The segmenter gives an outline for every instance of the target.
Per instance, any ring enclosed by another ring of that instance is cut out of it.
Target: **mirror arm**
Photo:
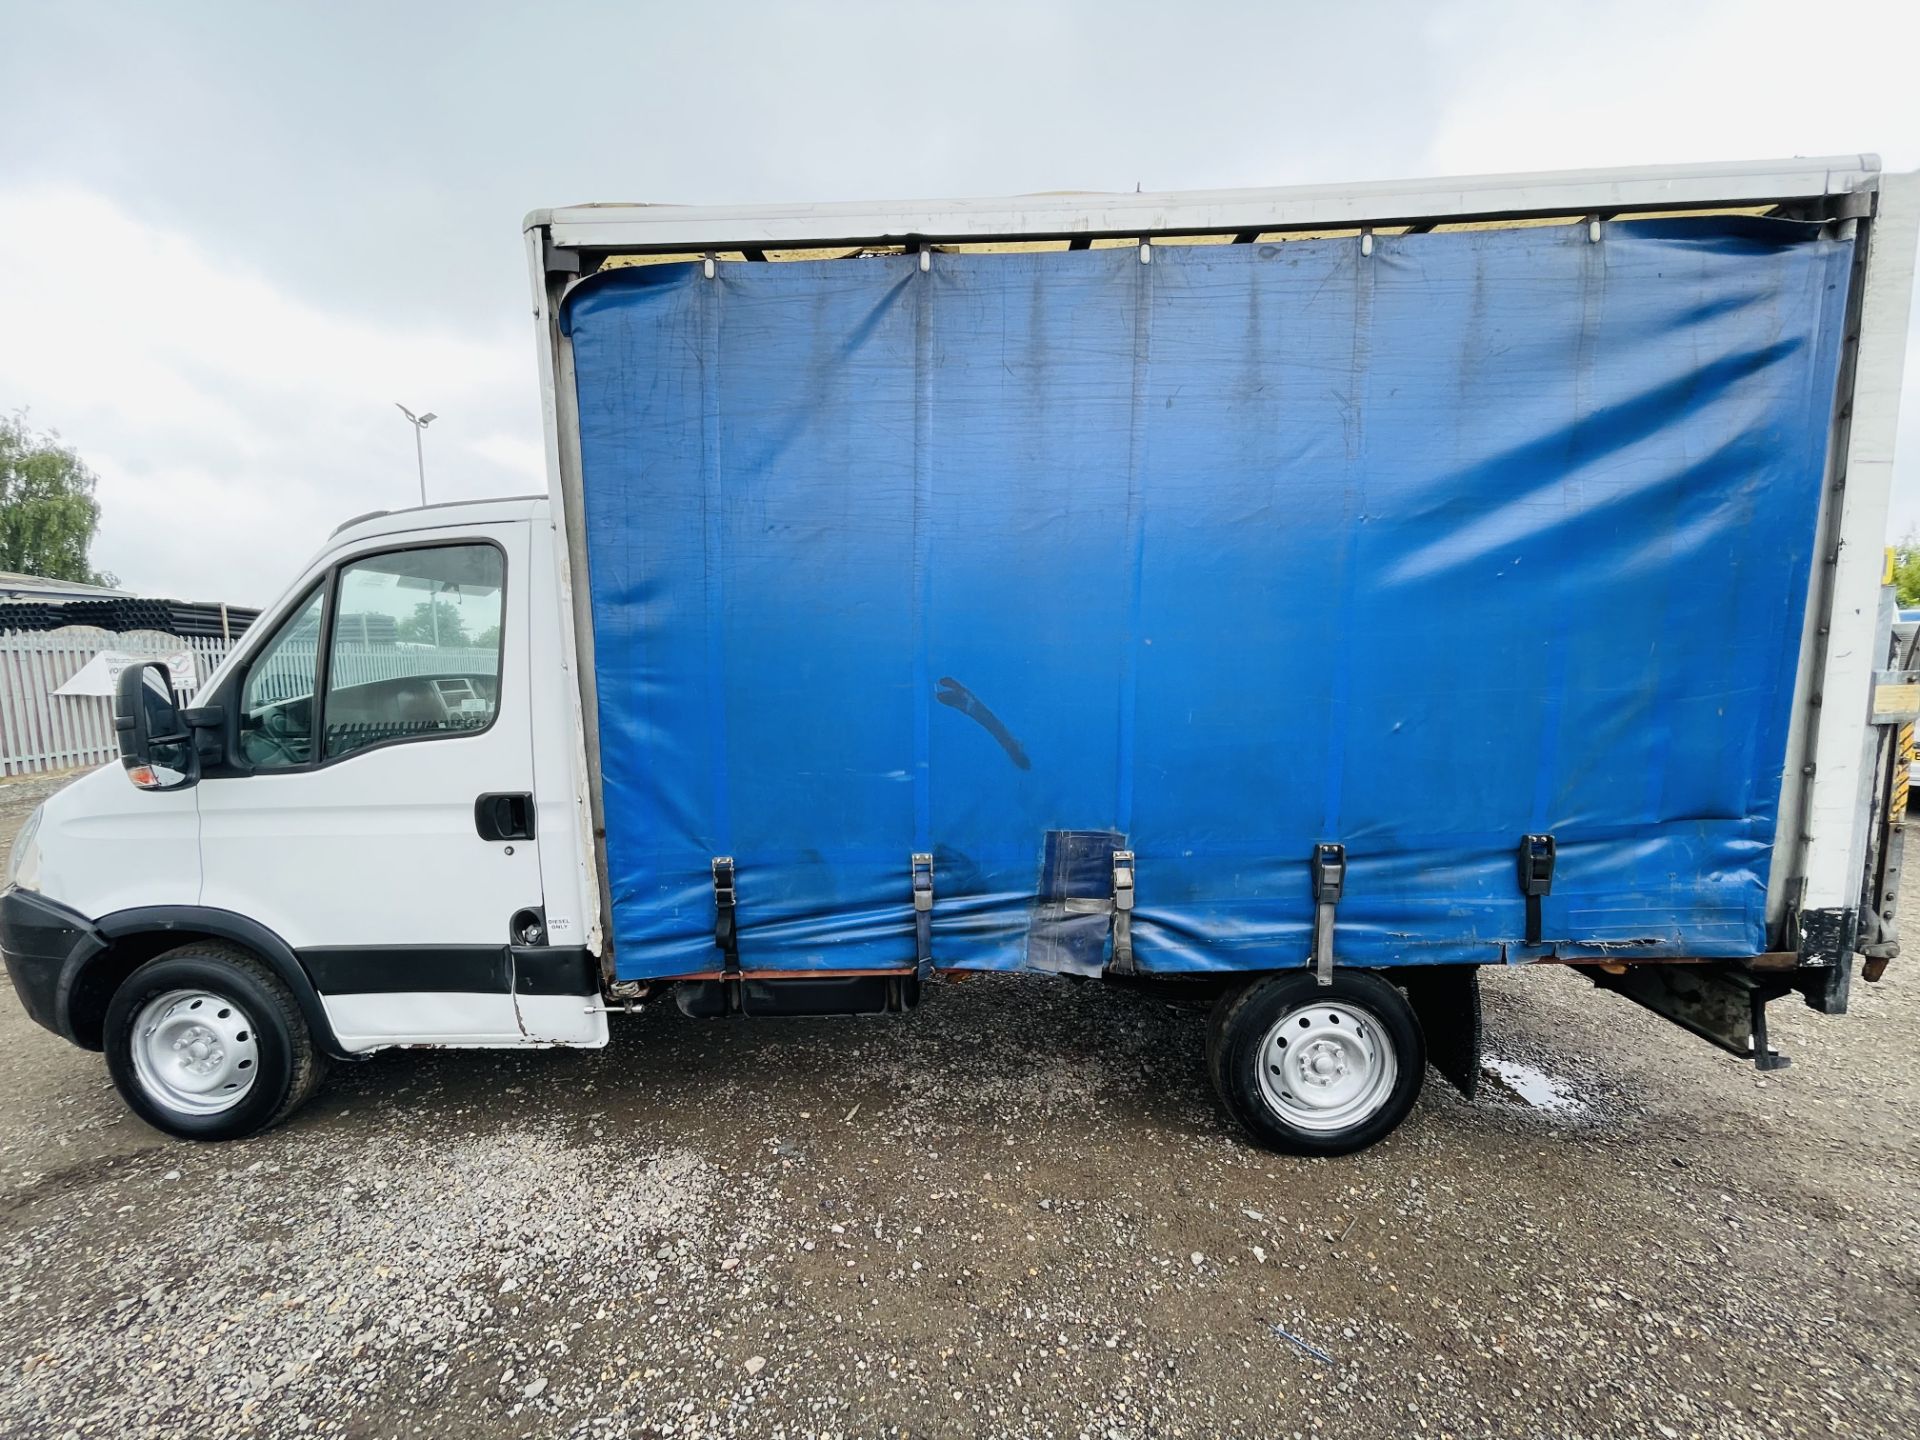
[[[192,735],[195,750],[204,770],[221,765],[225,761],[227,753],[226,730],[227,707],[218,703],[181,710],[181,720]]]

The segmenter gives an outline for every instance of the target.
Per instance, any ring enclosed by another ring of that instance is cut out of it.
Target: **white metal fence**
[[[386,645],[363,646],[350,641],[334,645],[328,693],[347,687],[412,676],[494,675],[500,660],[496,649],[464,646]],[[316,669],[316,645],[312,640],[295,637],[252,664],[245,687],[249,705],[285,700],[313,692]]]
[[[56,690],[103,650],[163,660],[184,650],[194,653],[198,680],[204,681],[231,647],[216,639],[186,639],[158,632],[115,633],[74,627],[54,632],[0,633],[0,777],[101,764],[119,755],[111,697],[55,694]],[[498,651],[490,647],[362,646],[348,644],[335,649],[332,688],[410,676],[494,675],[499,664]],[[248,685],[254,702],[292,698],[312,691],[315,671],[315,643],[297,634],[268,657]]]
[[[100,764],[119,755],[113,723],[113,700],[103,696],[58,695],[54,692],[97,655],[107,650],[163,660],[184,650],[193,653],[198,677],[203,680],[228,652],[226,641],[208,638],[189,639],[152,631],[121,634],[74,626],[60,631],[0,634],[0,777]]]

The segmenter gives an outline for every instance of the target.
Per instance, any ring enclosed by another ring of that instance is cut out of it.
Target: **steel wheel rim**
[[[258,1033],[247,1012],[231,999],[206,990],[172,990],[151,998],[134,1017],[131,1046],[133,1067],[139,1087],[150,1099],[171,1110],[202,1116],[222,1113],[239,1104],[250,1092],[259,1070]]]
[[[1273,1024],[1262,1038],[1257,1054],[1258,1079],[1264,1100],[1284,1123],[1302,1132],[1325,1133],[1349,1129],[1368,1120],[1386,1106],[1398,1075],[1397,1055],[1376,1014],[1347,1000],[1297,1005]]]

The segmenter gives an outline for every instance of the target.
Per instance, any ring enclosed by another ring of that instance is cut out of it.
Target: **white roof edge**
[[[537,518],[550,501],[545,494],[524,494],[510,496],[480,497],[363,513],[342,521],[327,538],[321,553],[329,552],[340,544],[375,536]]]
[[[1579,213],[1673,207],[1753,204],[1871,191],[1879,185],[1880,157],[1865,153],[1835,157],[1490,175],[1317,186],[1154,193],[1053,193],[1001,198],[881,202],[789,203],[728,207],[634,204],[582,205],[533,210],[525,228],[547,227],[554,246],[597,249],[819,244],[916,236],[952,240],[1037,234],[1134,234],[1313,226],[1335,227],[1459,216]]]

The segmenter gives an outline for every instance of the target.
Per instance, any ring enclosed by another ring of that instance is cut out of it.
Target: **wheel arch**
[[[275,932],[243,914],[202,906],[153,906],[118,911],[93,922],[102,944],[77,960],[62,982],[59,1001],[68,1035],[82,1048],[102,1049],[105,1016],[112,994],[141,964],[165,952],[197,940],[223,940],[246,948],[272,969],[293,993],[316,1047],[332,1059],[349,1058],[336,1037],[318,991],[294,950]]]

